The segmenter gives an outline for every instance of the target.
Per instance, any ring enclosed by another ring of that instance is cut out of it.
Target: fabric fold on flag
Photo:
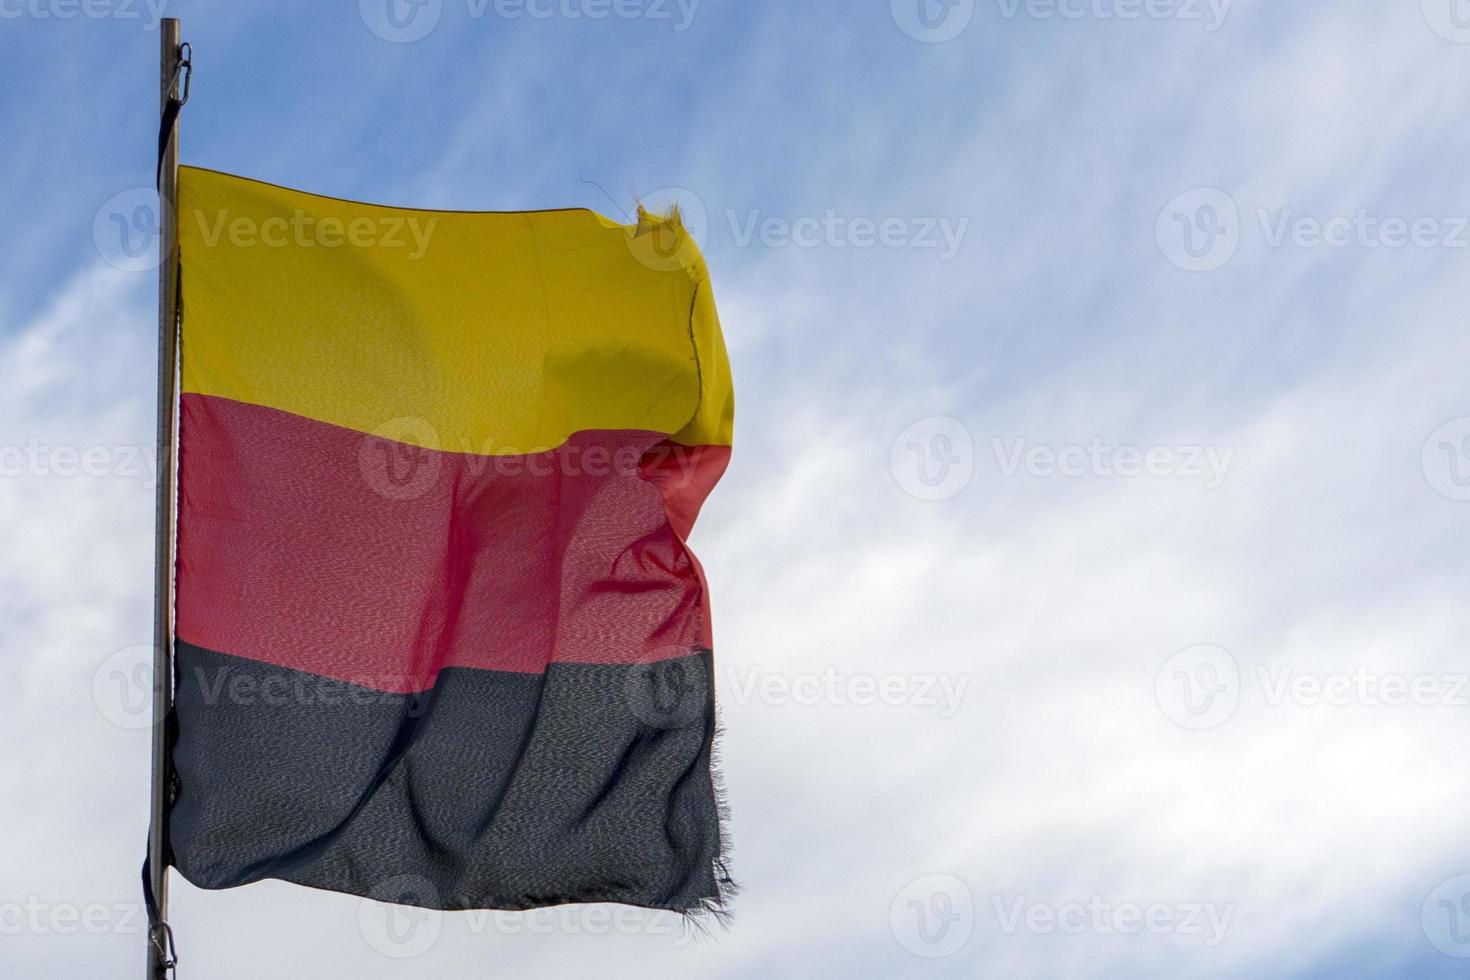
[[[714,753],[716,731],[710,600],[704,574],[687,543],[703,503],[729,464],[734,408],[729,366],[704,260],[676,213],[623,226],[589,211],[438,212],[355,204],[187,166],[180,171],[178,214],[182,292],[173,783],[168,824],[172,864],[196,886],[225,889],[269,878],[412,905],[443,909],[523,909],[577,902],[614,902],[683,913],[724,912],[732,890]]]

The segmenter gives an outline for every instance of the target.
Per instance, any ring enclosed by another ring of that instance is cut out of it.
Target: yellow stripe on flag
[[[399,438],[453,452],[512,455],[558,446],[578,431],[632,429],[666,433],[685,445],[729,445],[734,415],[729,368],[703,260],[677,220],[624,227],[587,210],[498,213],[441,212],[383,207],[323,197],[186,166],[180,170],[178,215],[183,291],[182,390],[273,408],[342,427]]]

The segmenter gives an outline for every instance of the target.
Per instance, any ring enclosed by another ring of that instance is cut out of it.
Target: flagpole
[[[174,464],[178,296],[176,222],[178,133],[176,89],[183,59],[178,18],[163,18],[160,24],[160,130],[160,157],[157,174],[160,237],[155,548],[154,659],[152,713],[151,809],[148,845],[148,886],[157,908],[148,932],[148,980],[164,980],[175,956],[168,927],[166,801],[169,777],[167,728],[173,699],[172,602],[174,527]]]

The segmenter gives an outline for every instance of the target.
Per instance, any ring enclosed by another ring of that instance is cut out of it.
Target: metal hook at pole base
[[[177,951],[171,927],[164,921],[150,928],[149,935],[152,951],[151,955],[157,959],[164,975],[170,980],[175,980],[178,961]]]

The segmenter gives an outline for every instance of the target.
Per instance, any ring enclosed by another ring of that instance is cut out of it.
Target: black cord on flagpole
[[[192,73],[192,49],[190,43],[185,42],[178,46],[177,63],[172,74],[166,102],[162,111],[158,140],[155,187],[161,191],[164,160],[169,143],[173,137],[180,110],[188,103]]]

